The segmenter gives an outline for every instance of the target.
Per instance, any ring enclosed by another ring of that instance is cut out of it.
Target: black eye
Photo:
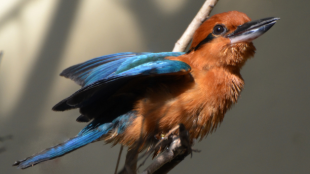
[[[227,29],[222,25],[216,25],[213,29],[213,34],[217,35],[221,35],[225,33],[226,33]]]

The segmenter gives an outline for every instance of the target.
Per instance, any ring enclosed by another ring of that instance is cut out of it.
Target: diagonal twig
[[[138,149],[136,148],[132,148],[134,149],[129,149],[126,155],[126,157],[125,164],[123,168],[118,174],[135,174],[136,172],[137,161],[138,155]]]
[[[174,52],[180,52],[184,51],[189,44],[196,30],[208,17],[214,7],[218,1],[219,0],[206,0],[205,2],[194,18],[185,31],[181,37],[175,44],[173,51]]]
[[[137,171],[137,166],[138,156],[139,150],[144,141],[143,138],[143,134],[144,118],[142,121],[140,133],[140,137],[138,141],[138,142],[135,143],[135,145],[133,145],[134,148],[128,150],[126,156],[125,164],[123,168],[118,174],[135,174]]]
[[[119,164],[121,156],[123,149],[123,145],[121,145],[120,150],[118,157],[117,164],[115,170],[115,174],[117,174]]]

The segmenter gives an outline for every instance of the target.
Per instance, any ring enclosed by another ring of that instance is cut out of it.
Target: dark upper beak
[[[273,17],[269,17],[269,18],[260,19],[260,20],[251,21],[237,27],[237,29],[233,32],[225,36],[231,40],[231,43],[246,42],[250,42],[263,34],[271,28],[280,18]]]

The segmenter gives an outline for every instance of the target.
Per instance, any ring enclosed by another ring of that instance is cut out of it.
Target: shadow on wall
[[[34,65],[28,77],[27,82],[23,90],[17,103],[12,111],[8,117],[6,124],[12,127],[19,128],[23,128],[23,135],[33,135],[29,137],[25,137],[30,141],[36,135],[32,134],[35,132],[39,132],[38,128],[33,124],[29,127],[25,123],[30,121],[33,122],[37,121],[40,116],[40,111],[43,107],[47,100],[48,95],[46,94],[51,90],[53,79],[58,72],[56,72],[61,60],[60,59],[64,51],[65,45],[67,41],[69,34],[80,0],[73,0],[65,1],[59,1],[57,9],[54,17],[52,21],[41,49],[35,60],[37,60]],[[21,151],[22,149],[18,147],[17,151]]]

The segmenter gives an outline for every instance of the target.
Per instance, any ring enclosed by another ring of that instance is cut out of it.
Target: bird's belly
[[[150,90],[145,96],[136,103],[135,108],[137,114],[130,126],[128,126],[122,136],[125,144],[132,144],[126,142],[133,142],[138,141],[140,137],[147,141],[165,134],[178,125],[182,123],[189,132],[191,140],[204,137],[209,133],[215,130],[222,121],[226,112],[235,101],[234,93],[229,87],[232,85],[219,78],[214,78],[216,82],[212,82],[209,76],[209,86],[204,84],[203,88],[199,86],[199,80],[196,79],[195,82],[187,83],[180,82],[170,86],[157,87],[156,90]],[[215,76],[213,72],[212,77]]]

